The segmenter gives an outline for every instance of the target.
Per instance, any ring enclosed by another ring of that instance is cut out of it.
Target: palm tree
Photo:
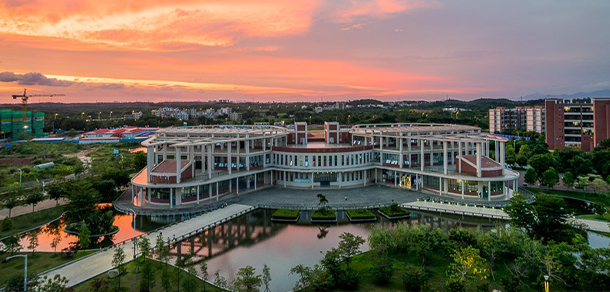
[[[320,211],[322,212],[326,212],[327,208],[328,201],[326,197],[322,194],[321,193],[316,195],[319,201]]]

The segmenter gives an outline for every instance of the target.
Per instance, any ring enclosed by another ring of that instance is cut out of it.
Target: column
[[[167,152],[168,144],[164,144],[163,147],[163,160],[165,161],[167,158]]]
[[[434,163],[433,159],[434,155],[433,156],[434,150],[434,141],[431,140],[430,143],[430,157],[429,155],[430,160],[430,164],[431,168],[433,165],[433,161]]]
[[[179,183],[181,182],[181,152],[180,147],[176,147],[176,182]]]
[[[266,168],[266,162],[267,164],[266,159],[267,155],[266,150],[267,140],[265,137],[263,140],[263,168]]]
[[[482,147],[481,142],[477,142],[476,145],[476,161],[477,177],[481,177],[482,176],[481,153]]]
[[[239,195],[239,178],[237,178],[236,181],[236,194]]]
[[[200,198],[200,187],[198,186],[196,186],[197,200],[197,204],[199,204]]]
[[[461,173],[462,171],[462,162],[461,164],[462,158],[462,143],[460,140],[458,143],[458,154],[460,157],[460,159],[458,167],[458,172]]]
[[[443,173],[446,174],[448,173],[448,160],[447,145],[447,141],[443,141]]]
[[[408,135],[409,137],[407,139],[408,144],[407,145],[408,158],[409,164],[409,168],[411,168],[412,164],[412,158],[411,153],[412,149],[411,144],[411,134],[409,131]]]
[[[170,208],[173,208],[174,203],[173,188],[170,188]]]
[[[211,179],[212,177],[213,160],[212,155],[213,148],[213,144],[210,144],[206,146],[208,149],[208,154],[207,152],[208,160],[208,178]]]
[[[485,144],[485,150],[486,156],[488,156],[489,158],[490,154],[490,148],[489,141],[486,141]]]
[[[212,197],[212,184],[208,184],[208,201],[210,201]]]
[[[461,198],[464,199],[465,189],[465,185],[464,180],[461,180]]]
[[[250,171],[250,141],[249,136],[247,136],[246,145],[246,170],[249,171]]]
[[[311,186],[312,190],[314,187],[314,173],[312,172],[310,176]]]
[[[216,199],[218,202],[219,198],[219,182],[216,182]]]
[[[442,196],[443,186],[443,179],[441,176],[439,179],[439,195]]]
[[[499,155],[500,157],[499,145],[499,141],[494,141],[494,148],[495,152],[494,157],[496,162],[500,162]]]
[[[420,144],[420,162],[419,160],[420,165],[420,169],[423,173],[424,169],[425,159],[424,160],[425,155],[424,150],[424,141],[420,139],[418,141]]]
[[[400,144],[399,149],[399,160],[400,168],[403,168],[404,163],[403,148],[403,141],[404,141],[402,137],[398,139],[398,140]]]
[[[398,172],[394,171],[394,185],[397,186],[397,173]]]
[[[499,144],[499,161],[501,165],[502,169],[502,175],[505,175],[505,143],[503,142],[496,142],[496,144]]]
[[[257,173],[255,173],[254,176],[254,190],[258,189],[257,188]]]
[[[491,201],[491,181],[489,181],[488,184],[488,201]]]
[[[363,170],[364,186],[366,186],[367,182],[367,170]]]
[[[340,189],[342,186],[342,184],[343,172],[338,172],[338,185]]]
[[[153,147],[149,146],[147,148],[147,182],[150,182],[150,176],[152,172],[154,164],[154,157],[155,155]]]
[[[283,176],[284,188],[286,188],[286,180],[287,178],[286,171],[283,171]]]
[[[228,163],[227,164],[228,174],[231,175],[232,171],[232,142],[227,142],[227,159]]]

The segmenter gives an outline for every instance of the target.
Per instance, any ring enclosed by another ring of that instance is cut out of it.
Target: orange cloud
[[[431,8],[438,7],[439,3],[433,0],[375,0],[371,1],[367,0],[351,0],[345,4],[344,4],[342,8],[336,10],[336,21],[348,23],[353,21],[354,18],[364,16],[379,18],[384,18],[415,9],[422,8]]]
[[[209,1],[202,3],[198,1],[138,1],[135,5],[116,0],[92,1],[40,0],[0,6],[0,33],[14,34],[41,37],[54,37],[70,39],[111,48],[128,49],[155,50],[181,45],[220,46],[231,46],[239,39],[245,37],[272,37],[300,33],[306,31],[311,24],[311,15],[318,4],[317,0],[304,0],[295,2],[279,0],[266,1],[262,3],[243,0],[223,1]]]

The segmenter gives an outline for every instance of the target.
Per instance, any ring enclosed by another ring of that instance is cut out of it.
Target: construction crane
[[[32,94],[28,95],[26,91],[28,89],[24,89],[24,90],[23,94],[19,95],[12,95],[13,99],[21,98],[22,102],[22,122],[26,123],[25,122],[27,119],[27,109],[28,99],[31,97],[47,97],[62,96],[66,96],[63,94]],[[27,125],[23,125],[23,133],[24,139],[27,139]],[[32,114],[32,119],[34,118]]]

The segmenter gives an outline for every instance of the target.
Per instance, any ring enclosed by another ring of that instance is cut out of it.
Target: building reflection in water
[[[208,265],[208,272],[211,276],[217,271],[224,277],[231,281],[239,268],[249,265],[255,267],[258,273],[262,272],[263,265],[267,264],[271,270],[273,291],[290,291],[297,279],[296,275],[290,275],[289,270],[300,263],[310,267],[322,258],[323,253],[338,245],[341,233],[348,232],[367,239],[371,225],[393,228],[398,224],[413,226],[422,224],[445,229],[460,227],[472,229],[488,230],[501,223],[485,219],[453,217],[440,217],[432,214],[418,213],[415,217],[396,221],[391,221],[377,214],[378,220],[372,223],[351,224],[343,211],[337,212],[338,222],[333,224],[310,224],[310,211],[302,211],[299,223],[280,223],[271,221],[272,210],[256,210],[186,239],[171,247],[172,262],[183,264],[190,258],[199,274],[201,261],[206,260]],[[369,249],[367,242],[360,248],[364,251]]]

